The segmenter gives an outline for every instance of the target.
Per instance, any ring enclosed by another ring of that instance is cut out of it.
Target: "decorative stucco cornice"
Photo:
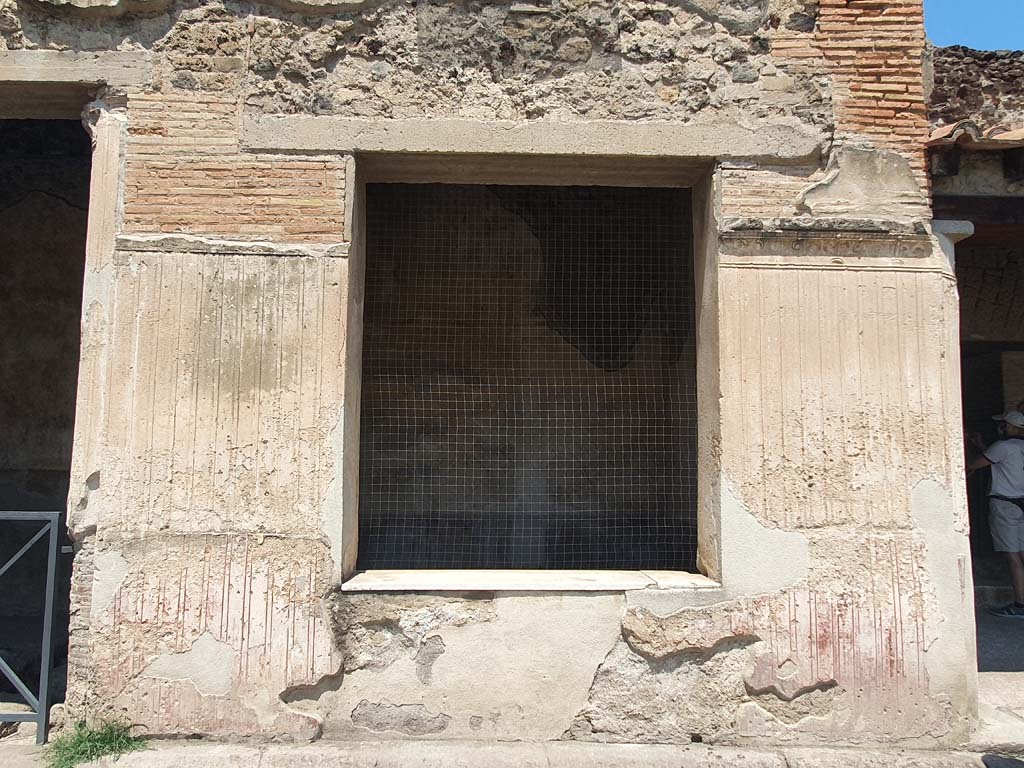
[[[763,220],[733,219],[724,221],[720,234],[720,266],[731,268],[793,268],[823,270],[870,269],[874,270],[948,272],[946,261],[932,258],[936,253],[933,241],[923,223],[907,224],[892,222],[838,219],[818,220]]]

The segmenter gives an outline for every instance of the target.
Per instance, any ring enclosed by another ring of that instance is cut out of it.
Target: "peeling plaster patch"
[[[685,609],[666,618],[659,617],[644,609],[630,608],[624,614],[622,625],[622,636],[632,651],[651,661],[663,661],[677,657],[708,658],[734,647],[756,643],[761,639],[741,617],[748,607],[736,602],[704,608]]]
[[[214,255],[246,255],[302,258],[300,257],[348,257],[348,243],[340,243],[332,245],[314,246],[275,243],[268,241],[245,241],[215,238],[184,234],[162,235],[138,235],[122,234],[117,237],[116,244],[117,251],[171,253],[194,253]]]
[[[955,496],[941,484],[927,478],[914,485],[911,496],[911,511],[915,523],[926,537],[925,570],[930,575],[938,606],[937,610],[928,611],[928,615],[939,617],[946,626],[931,629],[937,639],[925,650],[931,693],[947,695],[953,701],[955,710],[971,717],[976,713],[977,689],[976,640],[973,624],[974,608],[973,583],[964,517],[967,501],[961,496]]]
[[[200,636],[192,645],[191,650],[181,653],[164,655],[157,658],[142,672],[141,676],[175,681],[186,680],[192,683],[200,694],[218,696],[227,694],[231,690],[236,653],[229,645],[215,639],[208,631]]]
[[[103,313],[95,320],[106,320],[106,307],[112,304],[112,298],[114,294],[114,285],[115,271],[113,263],[108,263],[98,269],[88,269],[83,280],[83,320],[89,320],[88,315],[92,313],[94,305],[98,307],[98,312]]]
[[[742,678],[750,663],[751,646],[741,643],[722,643],[720,652],[709,658],[688,659],[681,656],[654,663],[633,652],[625,642],[620,642],[605,659],[594,678],[586,705],[579,712],[564,737],[588,741],[662,742],[690,743],[691,734],[698,733],[711,741],[734,730],[736,704],[743,694]]]
[[[82,513],[87,509],[89,502],[90,495],[100,489],[100,471],[93,471],[86,479],[84,483],[85,487],[79,499],[75,508],[75,513]]]
[[[409,594],[363,596],[338,592],[330,598],[333,630],[346,668],[345,682],[336,693],[327,693],[320,701],[325,738],[363,738],[351,716],[361,701],[421,703],[431,714],[443,712],[451,718],[444,738],[526,739],[540,741],[560,738],[584,705],[596,671],[612,647],[621,642],[621,620],[625,602],[621,594],[518,595],[476,600]],[[424,662],[438,651],[443,638],[444,653],[437,654],[430,666],[430,685],[423,684]]]
[[[445,643],[440,635],[434,635],[427,638],[418,649],[415,658],[417,678],[424,684],[430,684],[432,676],[432,667],[434,663],[445,651]]]
[[[802,664],[810,669],[810,673],[802,673],[801,664],[794,663],[792,659],[786,659],[780,664],[776,664],[774,653],[765,653],[756,658],[753,671],[745,678],[745,688],[751,696],[771,696],[779,701],[788,703],[817,691],[822,692],[833,690],[838,686],[838,681],[824,671],[812,665]]]
[[[420,736],[440,733],[448,728],[452,718],[445,713],[432,714],[421,704],[404,704],[396,705],[386,700],[378,703],[372,703],[364,699],[352,710],[351,717],[354,724],[373,731],[396,731],[407,735]]]
[[[809,567],[808,541],[804,534],[765,527],[747,510],[733,493],[728,482],[722,481],[721,525],[723,586],[727,594],[734,596],[747,596],[780,591],[806,578]]]
[[[92,618],[96,619],[106,612],[112,603],[115,595],[120,588],[128,572],[128,563],[119,551],[108,551],[95,556],[95,569],[92,586],[92,592],[90,614]]]
[[[817,217],[856,212],[858,217],[906,220],[919,217],[920,208],[927,203],[906,158],[896,152],[843,146],[831,156],[827,173],[824,179],[811,185],[798,196],[796,208]],[[904,215],[900,215],[904,206],[909,206]]]
[[[844,693],[843,689],[834,684],[816,687],[801,693],[793,700],[782,699],[769,693],[753,692],[749,694],[755,698],[753,703],[762,710],[786,725],[793,725],[809,717],[821,718],[830,715],[836,706],[838,697]]]

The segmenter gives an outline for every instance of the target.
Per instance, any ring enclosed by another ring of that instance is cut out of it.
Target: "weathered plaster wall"
[[[926,128],[920,65],[924,41],[920,2],[753,0],[551,4],[363,2],[219,3],[74,0],[0,6],[5,62],[38,80],[23,54],[137,53],[130,69],[88,69],[107,86],[94,110],[97,151],[86,294],[71,509],[80,548],[76,559],[71,708],[94,718],[121,711],[157,734],[521,739],[784,741],[953,743],[965,733],[973,707],[973,653],[960,469],[956,299],[947,261],[927,233],[922,142]],[[718,167],[698,194],[702,355],[702,564],[722,587],[578,594],[360,595],[336,590],[342,567],[343,465],[350,466],[354,385],[343,364],[359,337],[345,339],[359,251],[359,152],[461,152],[471,151],[686,157]]]

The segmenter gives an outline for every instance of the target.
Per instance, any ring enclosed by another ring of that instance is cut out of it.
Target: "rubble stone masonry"
[[[1001,125],[1011,129],[1024,127],[1024,94],[1020,86],[1024,76],[1024,51],[980,51],[958,46],[931,49],[932,89],[930,100],[930,121],[935,124],[951,124],[964,119],[975,120],[984,131]]]
[[[925,160],[922,0],[494,0],[294,0],[257,3],[162,0],[0,0],[0,118],[43,84],[88,85],[94,100],[86,112],[96,142],[69,523],[76,537],[69,704],[73,717],[124,716],[150,734],[287,739],[568,739],[659,742],[952,745],[963,740],[974,714],[973,602],[963,493],[956,291],[953,273],[930,229]],[[356,592],[340,587],[354,565],[353,469],[357,463],[362,184],[383,170],[391,181],[460,176],[500,184],[512,173],[627,184],[667,178],[694,189],[700,431],[700,577],[630,574],[562,575],[543,590],[496,587]]]

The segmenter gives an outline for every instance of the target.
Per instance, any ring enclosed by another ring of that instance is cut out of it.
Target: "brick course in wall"
[[[816,60],[824,60],[834,80],[835,136],[836,143],[869,143],[873,146],[898,152],[906,157],[922,185],[926,184],[924,148],[928,131],[922,74],[922,59],[925,43],[922,1],[918,0],[896,0],[892,3],[873,0],[822,0],[816,30],[813,36],[780,30],[774,38],[773,52],[780,60],[789,62],[791,71],[798,72]]]
[[[343,239],[345,174],[344,158],[292,157],[243,153],[239,145],[238,104],[227,99],[190,93],[186,95],[134,95],[128,101],[129,120],[123,231],[130,234],[176,233],[303,243],[337,243]]]

